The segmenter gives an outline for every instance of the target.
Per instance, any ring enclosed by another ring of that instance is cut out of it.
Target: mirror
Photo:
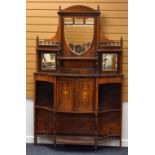
[[[64,18],[64,33],[66,42],[68,46],[72,52],[78,55],[80,55],[86,52],[90,47],[92,43],[94,34],[94,18],[85,18],[79,17],[81,18]]]
[[[102,71],[117,71],[117,54],[108,54],[104,53],[103,55],[102,53]]]
[[[55,70],[56,68],[56,54],[54,53],[41,53],[41,63],[42,61],[41,66],[42,70]]]

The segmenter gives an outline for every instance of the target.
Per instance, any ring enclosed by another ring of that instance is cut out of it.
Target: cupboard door
[[[59,78],[57,84],[57,111],[72,111],[74,100],[74,96],[73,98],[74,92],[74,83],[73,79],[69,78]]]
[[[76,100],[75,107],[76,111],[90,112],[94,110],[95,100],[94,96],[95,92],[94,93],[95,86],[94,88],[95,84],[95,83],[94,79],[82,78],[84,79],[77,79],[76,86]]]

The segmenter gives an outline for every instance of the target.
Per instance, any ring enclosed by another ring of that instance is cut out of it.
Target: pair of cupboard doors
[[[62,112],[93,112],[95,109],[95,79],[93,78],[77,78],[59,77],[57,80],[57,101],[56,110]]]

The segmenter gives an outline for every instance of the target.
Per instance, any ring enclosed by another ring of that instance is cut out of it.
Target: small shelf
[[[50,51],[60,51],[60,48],[48,47],[37,47],[39,48],[35,48],[39,51],[45,51],[43,52]]]
[[[89,112],[76,111],[56,111],[56,113],[60,113],[73,114],[93,114],[97,112],[94,111],[91,112],[87,111]]]
[[[101,136],[99,134],[98,139],[98,144],[104,144],[102,143],[106,142],[107,138],[108,140],[112,139],[110,140],[116,140],[114,139],[118,140],[118,138],[122,137],[120,136],[109,135]]]
[[[109,50],[109,48],[107,49],[103,48],[105,49],[100,48],[96,50],[98,51],[96,52],[121,52],[123,50],[119,48],[117,49],[110,48]]]
[[[48,106],[44,106],[36,105],[36,108],[39,109],[47,110],[53,112],[54,110]]]
[[[58,136],[60,135],[56,136],[56,143],[59,144],[63,143],[64,144],[74,144],[72,143],[77,144],[79,144],[82,145],[80,144],[85,145],[83,144],[88,145],[94,145],[94,137],[80,136]]]
[[[73,57],[69,56],[71,57],[67,56],[62,56],[64,57],[57,57],[57,59],[70,60],[97,60],[99,58],[95,57],[80,57],[82,56]]]
[[[121,111],[120,107],[119,109],[112,109],[101,111],[98,112],[99,114],[111,112],[120,112]]]
[[[54,133],[50,131],[52,130],[46,131],[48,130],[43,130],[41,131],[36,131],[36,134],[45,134],[50,135],[48,134],[53,135]]]

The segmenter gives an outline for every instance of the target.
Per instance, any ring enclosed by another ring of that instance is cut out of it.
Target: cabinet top
[[[37,72],[33,74],[36,75],[42,75],[57,76],[61,76],[65,77],[63,76],[70,77],[123,77],[123,74],[122,73],[118,74],[104,74],[100,73],[96,74],[76,74],[62,73],[57,73],[51,72],[53,73],[49,72]]]

